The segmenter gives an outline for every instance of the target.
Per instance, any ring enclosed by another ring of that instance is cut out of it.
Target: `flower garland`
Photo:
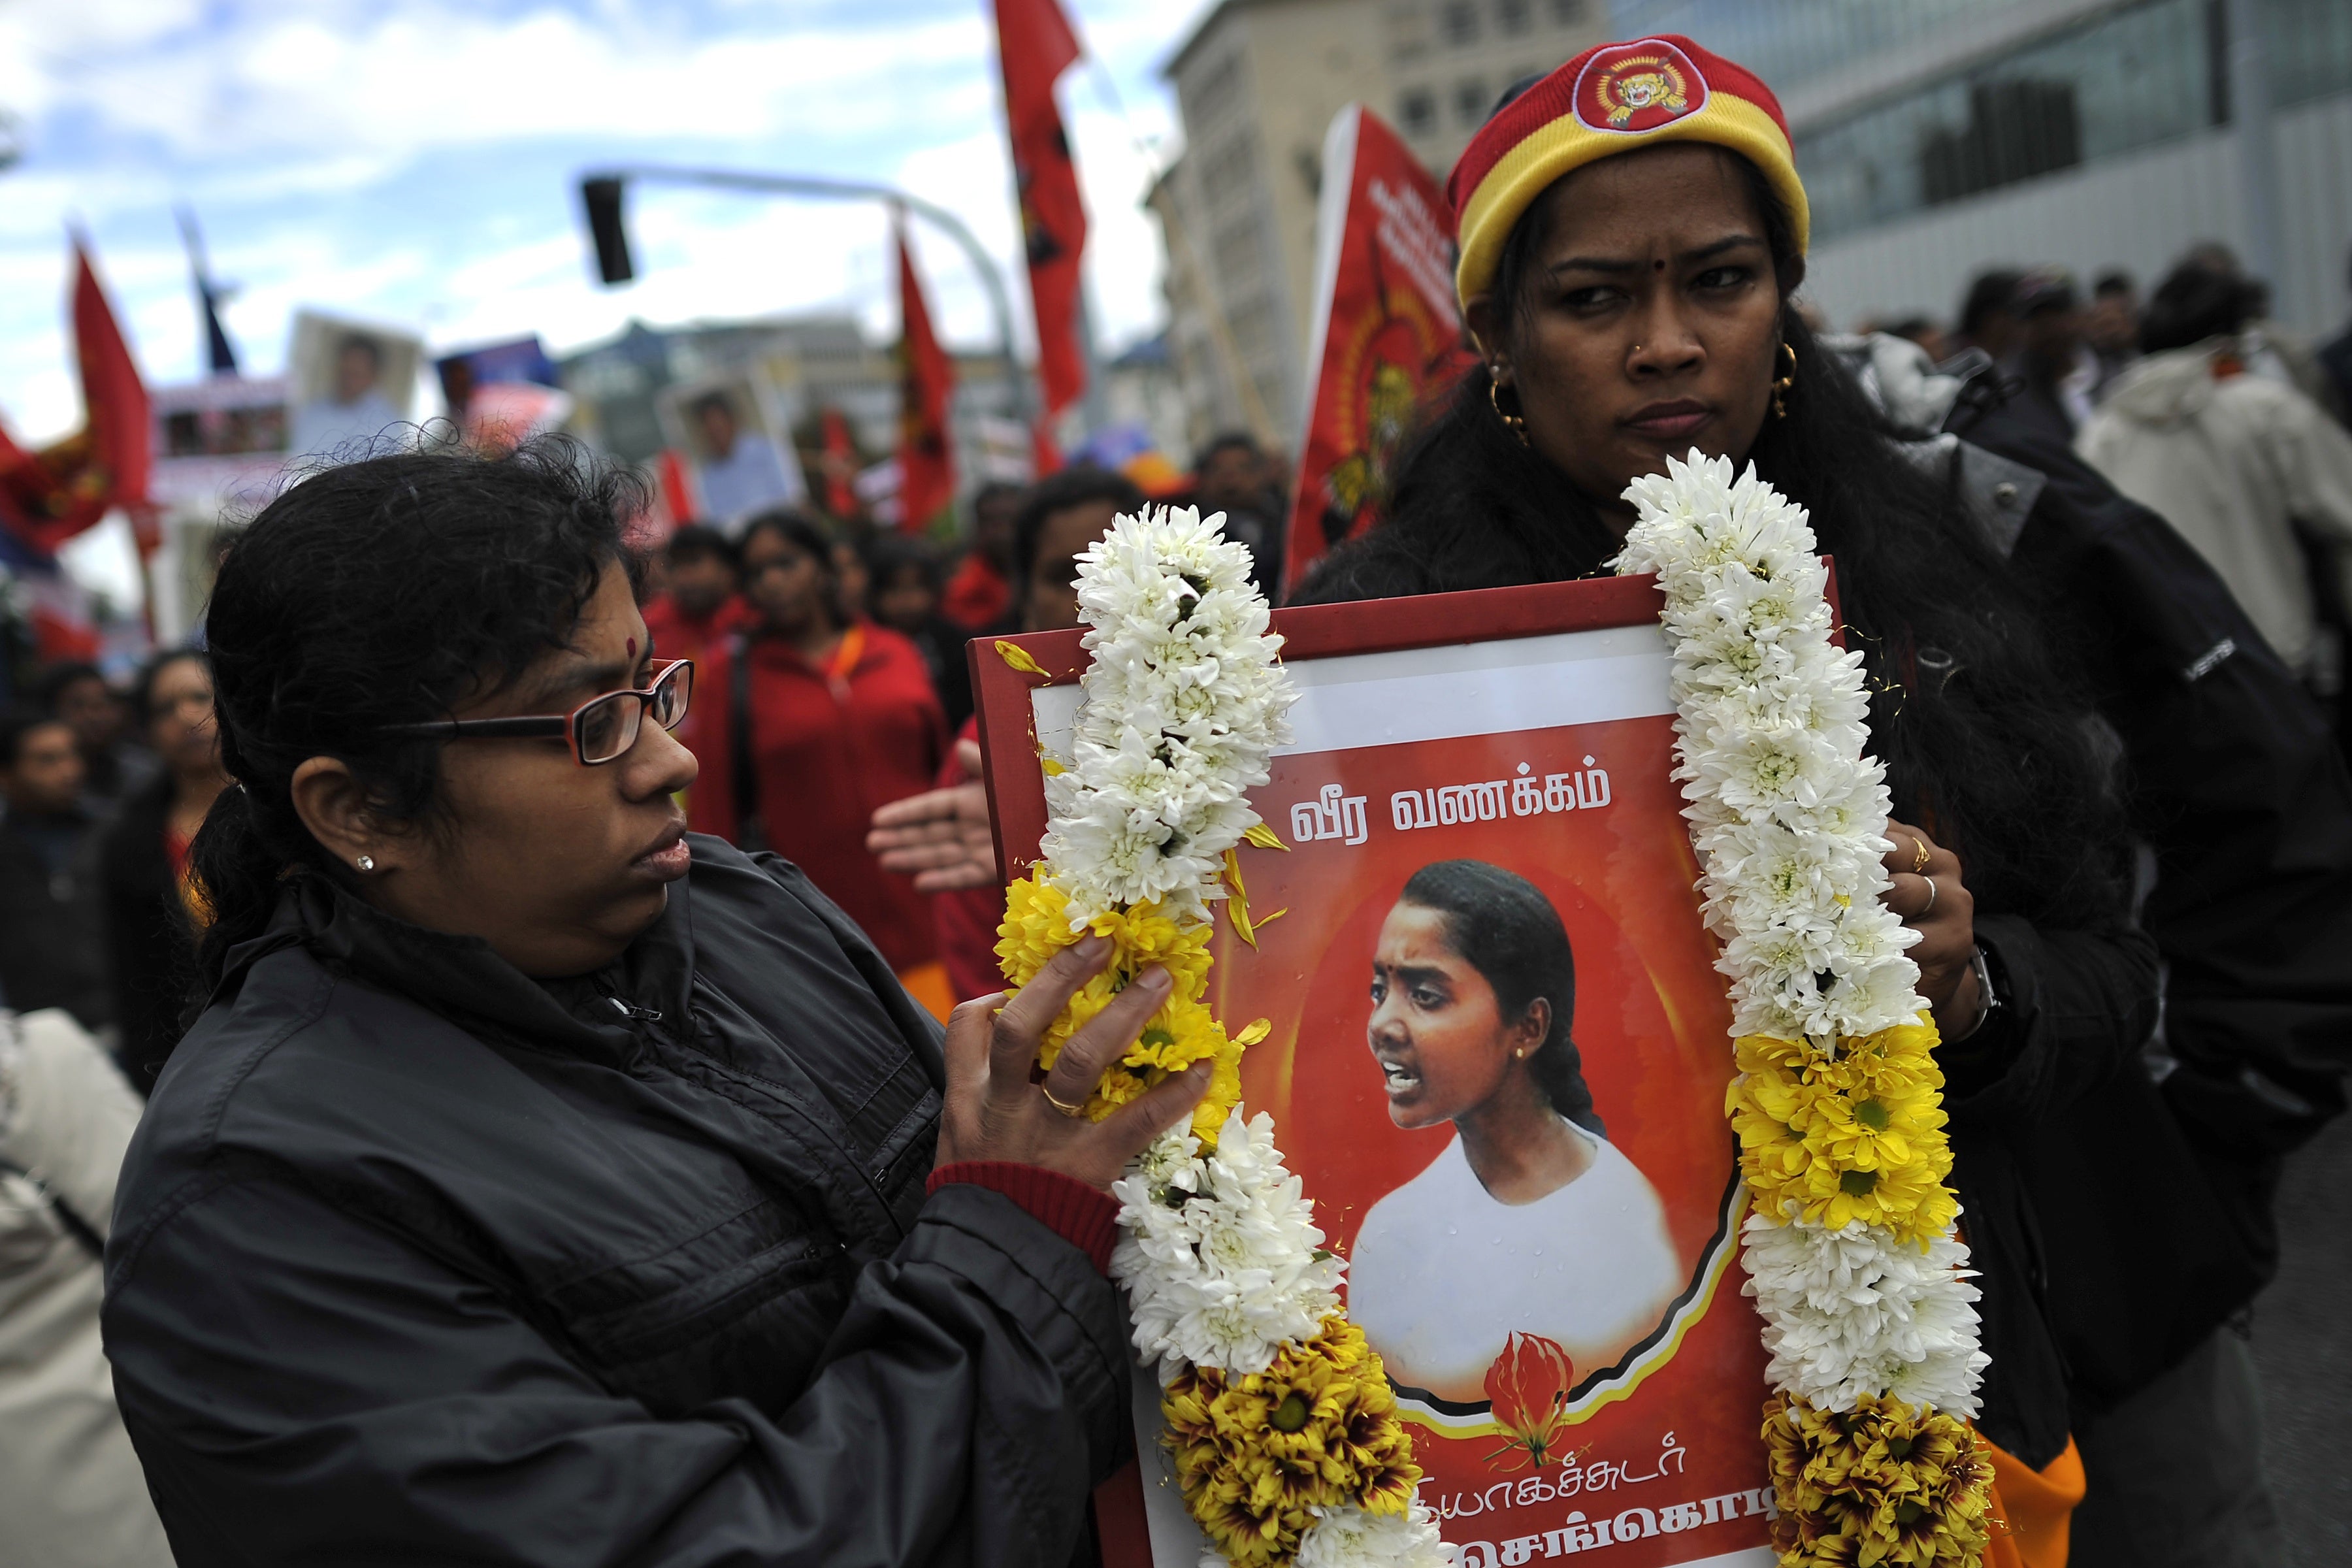
[[[1038,872],[1012,885],[996,951],[1008,983],[1024,985],[1062,948],[1091,931],[1113,942],[1110,965],[1075,997],[1041,1041],[1040,1066],[1049,1068],[1069,1037],[1147,967],[1162,963],[1175,982],[1169,997],[1086,1104],[1097,1120],[1202,1059],[1214,1062],[1212,1086],[1189,1126],[1164,1133],[1115,1187],[1122,1232],[1111,1272],[1129,1291],[1137,1351],[1158,1364],[1168,1443],[1187,1508],[1214,1547],[1210,1564],[1436,1568],[1447,1560],[1433,1515],[1412,1500],[1420,1474],[1381,1362],[1339,1305],[1342,1261],[1325,1249],[1299,1179],[1285,1170],[1267,1116],[1245,1117],[1238,1105],[1240,1053],[1267,1031],[1263,1020],[1231,1037],[1205,1006],[1213,901],[1224,900],[1236,931],[1250,937],[1235,848],[1244,841],[1278,845],[1245,799],[1289,734],[1284,715],[1294,697],[1244,547],[1223,539],[1221,519],[1181,509],[1127,517],[1079,557],[1078,596],[1089,654],[1070,766],[1047,766],[1049,824]]]
[[[1933,1026],[1906,950],[1916,939],[1882,902],[1889,798],[1881,764],[1869,756],[1861,655],[1833,647],[1825,575],[1805,513],[1754,475],[1696,455],[1627,488],[1639,514],[1613,566],[1621,574],[1655,573],[1664,592],[1685,815],[1703,870],[1704,915],[1724,945],[1717,967],[1731,980],[1737,1073],[1726,1103],[1755,1211],[1743,1226],[1744,1258],[1770,1356],[1765,1429],[1780,1515],[1771,1527],[1783,1568],[1874,1563],[1965,1564],[1979,1562],[1988,1539],[1990,1466],[1968,1426],[1984,1366],[1966,1247],[1958,1239]]]

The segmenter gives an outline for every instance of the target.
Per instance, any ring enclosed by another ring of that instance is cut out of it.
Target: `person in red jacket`
[[[1016,597],[1016,584],[1009,573],[1014,520],[1024,502],[1022,488],[999,481],[983,486],[972,500],[973,544],[941,593],[940,611],[974,636],[1001,630]]]
[[[769,847],[794,863],[865,931],[917,996],[929,1005],[942,1000],[929,899],[908,876],[885,872],[863,845],[866,824],[877,806],[929,789],[947,752],[943,716],[920,653],[901,635],[862,619],[846,622],[837,614],[830,539],[817,521],[781,508],[753,518],[741,542],[744,593],[759,621],[754,630],[717,645],[698,672],[696,699],[684,737],[701,763],[701,780],[688,800],[689,825],[753,849]]]
[[[735,544],[716,528],[691,522],[676,529],[663,549],[667,587],[645,604],[641,614],[662,658],[704,660],[714,645],[756,623],[756,617],[739,594],[739,561]]]
[[[939,773],[937,789],[885,806],[874,814],[866,845],[887,870],[914,873],[914,887],[933,896],[933,914],[941,960],[953,995],[982,994],[1003,984],[992,948],[1004,907],[981,768],[976,719],[960,731],[954,755]],[[1015,616],[1024,633],[1078,626],[1076,556],[1106,533],[1118,515],[1142,511],[1148,498],[1123,474],[1081,466],[1052,476],[1028,492],[1014,521],[1011,547]]]

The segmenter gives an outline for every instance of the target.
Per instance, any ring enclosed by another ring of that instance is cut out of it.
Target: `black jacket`
[[[2041,1127],[2018,1151],[2042,1237],[2048,1310],[2079,1405],[2101,1409],[2144,1385],[2250,1300],[2276,1268],[2277,1245],[2269,1203],[2280,1157],[2343,1110],[2352,1041],[2352,784],[2325,717],[2199,555],[2153,512],[2120,496],[2037,421],[2003,404],[1954,416],[1967,439],[2025,468],[2021,482],[2039,490],[2014,540],[2012,563],[2094,684],[2100,710],[2125,744],[2133,827],[2152,853],[2155,876],[2140,918],[2166,961],[2164,1030],[2148,1053],[2095,1086],[2065,1120]]]
[[[121,1058],[127,1077],[142,1095],[152,1092],[163,1062],[182,1033],[182,1022],[195,982],[194,941],[163,842],[174,783],[167,772],[157,775],[125,798],[118,814],[104,830],[99,848],[101,909],[116,1020],[121,1027]]]
[[[2003,1005],[1970,1039],[1940,1050],[1955,1163],[1952,1175],[1981,1290],[1982,1344],[1990,1358],[1978,1425],[1993,1442],[2039,1469],[2063,1451],[2070,1429],[2066,1354],[2046,1310],[2047,1253],[2020,1150],[2040,1127],[2073,1127],[2075,1108],[2136,1055],[2158,1023],[2157,950],[2146,935],[2126,926],[2054,931],[1979,899],[1976,933],[1997,973]],[[1322,602],[1493,585],[1489,581],[1447,583],[1412,550],[1392,548],[1378,529],[1328,556],[1294,602]]]
[[[45,850],[26,829],[31,825],[12,816],[0,819],[0,1003],[21,1013],[58,1005],[68,1009],[86,1028],[98,1029],[114,1017],[100,942],[96,866],[97,827],[79,812],[53,825],[80,837],[64,865],[52,865]]]
[[[611,969],[575,982],[533,983],[474,941],[406,927],[310,876],[291,884],[271,931],[237,951],[218,995],[171,1058],[126,1161],[110,1248],[104,1331],[120,1403],[181,1565],[460,1562],[510,1564],[1063,1564],[1086,1552],[1087,1495],[1126,1446],[1129,1367],[1117,1295],[1084,1254],[995,1192],[958,1184],[926,1198],[940,1104],[940,1037],[863,937],[792,866],[694,836],[694,868],[660,920]]]

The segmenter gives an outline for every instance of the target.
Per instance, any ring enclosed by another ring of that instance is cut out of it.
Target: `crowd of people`
[[[987,483],[970,500],[967,538],[956,545],[786,507],[756,514],[733,532],[694,521],[678,526],[645,563],[645,624],[660,655],[694,662],[697,697],[682,734],[703,765],[685,801],[691,827],[793,859],[870,934],[902,979],[940,1016],[992,975],[993,913],[980,938],[910,873],[890,872],[866,843],[877,811],[969,776],[954,747],[976,734],[967,645],[971,639],[1076,624],[1073,559],[1119,512],[1146,505],[1144,492],[1124,476],[1081,465],[1033,486]],[[0,999],[19,1014],[60,1007],[110,1047],[143,1093],[181,1031],[204,909],[188,874],[188,845],[227,780],[219,761],[207,658],[194,647],[163,650],[121,689],[90,662],[68,661],[39,668],[0,729]],[[1223,510],[1270,555],[1286,504],[1276,471],[1254,439],[1234,433],[1209,444],[1186,488],[1159,499]]]
[[[199,648],[160,652],[123,690],[86,663],[41,670],[0,729],[0,999],[26,1023],[0,1049],[0,1424],[31,1411],[47,1468],[0,1463],[0,1512],[126,1563],[336,1561],[390,1540],[418,1556],[530,1561],[766,1561],[1087,1562],[1086,1490],[1123,1447],[1127,1379],[1102,1188],[1202,1088],[1182,1076],[1099,1126],[1058,1116],[1166,990],[1148,974],[1071,1040],[1038,1098],[1026,1070],[1043,1030],[1103,956],[1082,943],[995,1013],[1001,884],[980,775],[970,645],[1078,624],[1077,556],[1148,498],[1126,475],[1086,465],[974,494],[960,547],[774,508],[727,530],[688,522],[644,560],[621,542],[642,498],[628,477],[545,440],[499,457],[415,451],[326,468],[275,499],[228,552]],[[1694,445],[1756,468],[1811,515],[1873,681],[1870,726],[1907,856],[1886,899],[1917,933],[1991,1363],[1979,1418],[2027,1568],[2091,1565],[2277,1562],[2242,1315],[2277,1260],[2268,1198],[2283,1156],[2346,1108],[2352,815],[2342,713],[2352,517],[2352,332],[2315,350],[2270,321],[2264,288],[2219,245],[2183,256],[2143,300],[2131,277],[2004,268],[1976,279],[1948,327],[1923,318],[1832,334],[1804,308],[1805,202],[1784,136],[1559,138],[1558,93],[1501,104],[1456,171],[1462,298],[1477,364],[1433,401],[1396,462],[1381,522],[1286,586],[1280,460],[1238,435],[1209,442],[1179,500],[1225,512],[1270,591],[1307,605],[1559,580],[1604,572],[1627,527],[1626,484]],[[80,1392],[62,1401],[8,1380],[42,1357]],[[468,734],[562,739],[565,748],[465,748]]]

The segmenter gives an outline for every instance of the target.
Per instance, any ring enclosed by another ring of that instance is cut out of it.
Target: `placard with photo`
[[[289,404],[290,417],[289,455],[298,458],[365,455],[394,428],[407,424],[415,416],[415,384],[424,353],[422,339],[398,330],[307,310],[297,312],[288,360]]]
[[[656,395],[656,407],[667,444],[690,457],[700,520],[734,532],[753,514],[769,507],[798,503],[807,499],[807,488],[779,400],[767,378],[755,371],[706,376],[672,384]]]
[[[1419,1490],[1465,1563],[1486,1567],[1595,1551],[1622,1568],[1766,1564],[1770,1494],[1758,1416],[1766,1362],[1735,1245],[1746,1202],[1723,1100],[1733,1069],[1726,987],[1702,917],[1675,768],[1669,658],[1650,580],[1614,579],[1276,612],[1286,667],[1302,692],[1268,784],[1251,797],[1285,847],[1239,850],[1255,944],[1220,920],[1209,1000],[1228,1026],[1271,1021],[1242,1066],[1244,1107],[1267,1113],[1333,1249],[1348,1259],[1348,1311],[1385,1361],[1426,1476]],[[1069,631],[1013,639],[1055,679],[1043,683],[974,643],[984,747],[1008,876],[1026,870],[1045,826],[1041,759],[1066,754],[1085,653]],[[1157,1444],[1157,1402],[1148,1379],[1139,1386],[1141,1526],[1114,1558],[1193,1568],[1201,1548]],[[1106,1549],[1121,1538],[1118,1499],[1104,1496]]]

